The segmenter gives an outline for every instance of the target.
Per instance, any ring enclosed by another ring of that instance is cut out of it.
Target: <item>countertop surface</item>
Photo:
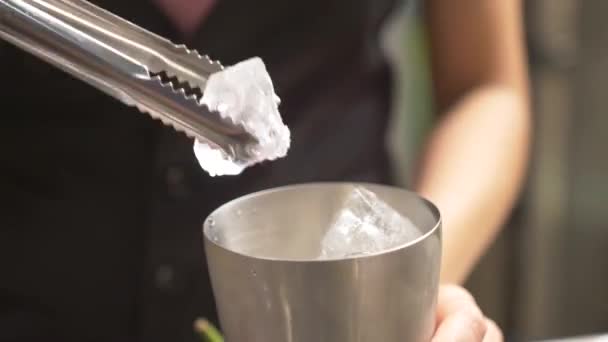
[[[569,337],[549,340],[536,341],[539,342],[608,342],[608,334],[604,335],[591,335],[585,336]]]

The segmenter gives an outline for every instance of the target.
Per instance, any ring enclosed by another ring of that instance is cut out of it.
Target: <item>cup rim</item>
[[[436,205],[426,198],[419,194],[401,187],[369,182],[348,182],[344,181],[334,182],[321,182],[305,182],[275,187],[250,193],[231,200],[221,205],[211,212],[205,219],[203,223],[203,235],[206,242],[220,249],[243,257],[265,261],[297,263],[324,262],[335,262],[347,260],[371,258],[389,254],[411,247],[420,243],[436,233],[442,227],[442,217],[440,211]],[[341,185],[349,185],[368,186],[388,188],[415,196],[420,199],[425,206],[429,209],[436,221],[432,228],[417,238],[391,248],[377,252],[352,256],[331,258],[290,259],[250,255],[242,252],[231,249],[214,241],[208,234],[209,224],[210,219],[219,211],[226,207],[242,201],[245,201],[253,197],[257,197],[266,195],[277,192],[287,191],[310,186],[339,186]]]

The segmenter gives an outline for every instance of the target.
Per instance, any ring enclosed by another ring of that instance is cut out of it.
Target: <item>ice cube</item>
[[[335,216],[321,243],[321,250],[320,259],[341,258],[353,256],[371,254],[390,249],[414,240],[422,235],[420,230],[409,220],[383,201],[374,193],[361,186],[357,186],[350,189],[340,210]]]
[[[252,158],[244,163],[236,163],[229,156],[204,142],[196,141],[194,145],[195,154],[202,168],[206,170],[212,175],[232,175],[241,173],[244,168],[266,160],[274,160],[285,156],[290,146],[290,131],[283,122],[278,109],[280,99],[275,93],[273,84],[264,64],[260,58],[255,57],[236,64],[216,73],[211,75],[206,84],[201,102],[214,111],[244,126],[245,130],[254,136],[258,142],[252,149]],[[221,153],[214,153],[209,150],[214,150]]]
[[[246,166],[235,162],[222,151],[206,143],[195,140],[194,151],[195,155],[201,166],[210,176],[235,175],[241,174]]]

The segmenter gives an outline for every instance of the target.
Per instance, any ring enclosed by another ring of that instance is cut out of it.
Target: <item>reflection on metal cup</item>
[[[441,220],[439,212],[433,204],[413,193],[397,188],[379,185],[344,183],[313,183],[279,188],[248,195],[225,204],[209,216],[204,225],[204,240],[208,265],[222,329],[228,342],[381,342],[430,341],[434,327],[441,254]],[[318,260],[321,242],[333,216],[339,209],[345,189],[359,184],[377,194],[379,198],[408,218],[423,232],[420,238],[383,252],[339,259]]]

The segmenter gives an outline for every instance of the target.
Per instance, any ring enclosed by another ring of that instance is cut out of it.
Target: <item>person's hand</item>
[[[476,303],[472,295],[463,288],[455,285],[441,285],[439,292],[437,311],[437,328],[433,337],[432,342],[452,342],[456,341],[469,342],[503,342],[503,337],[500,328],[492,321],[484,316],[481,310]]]

